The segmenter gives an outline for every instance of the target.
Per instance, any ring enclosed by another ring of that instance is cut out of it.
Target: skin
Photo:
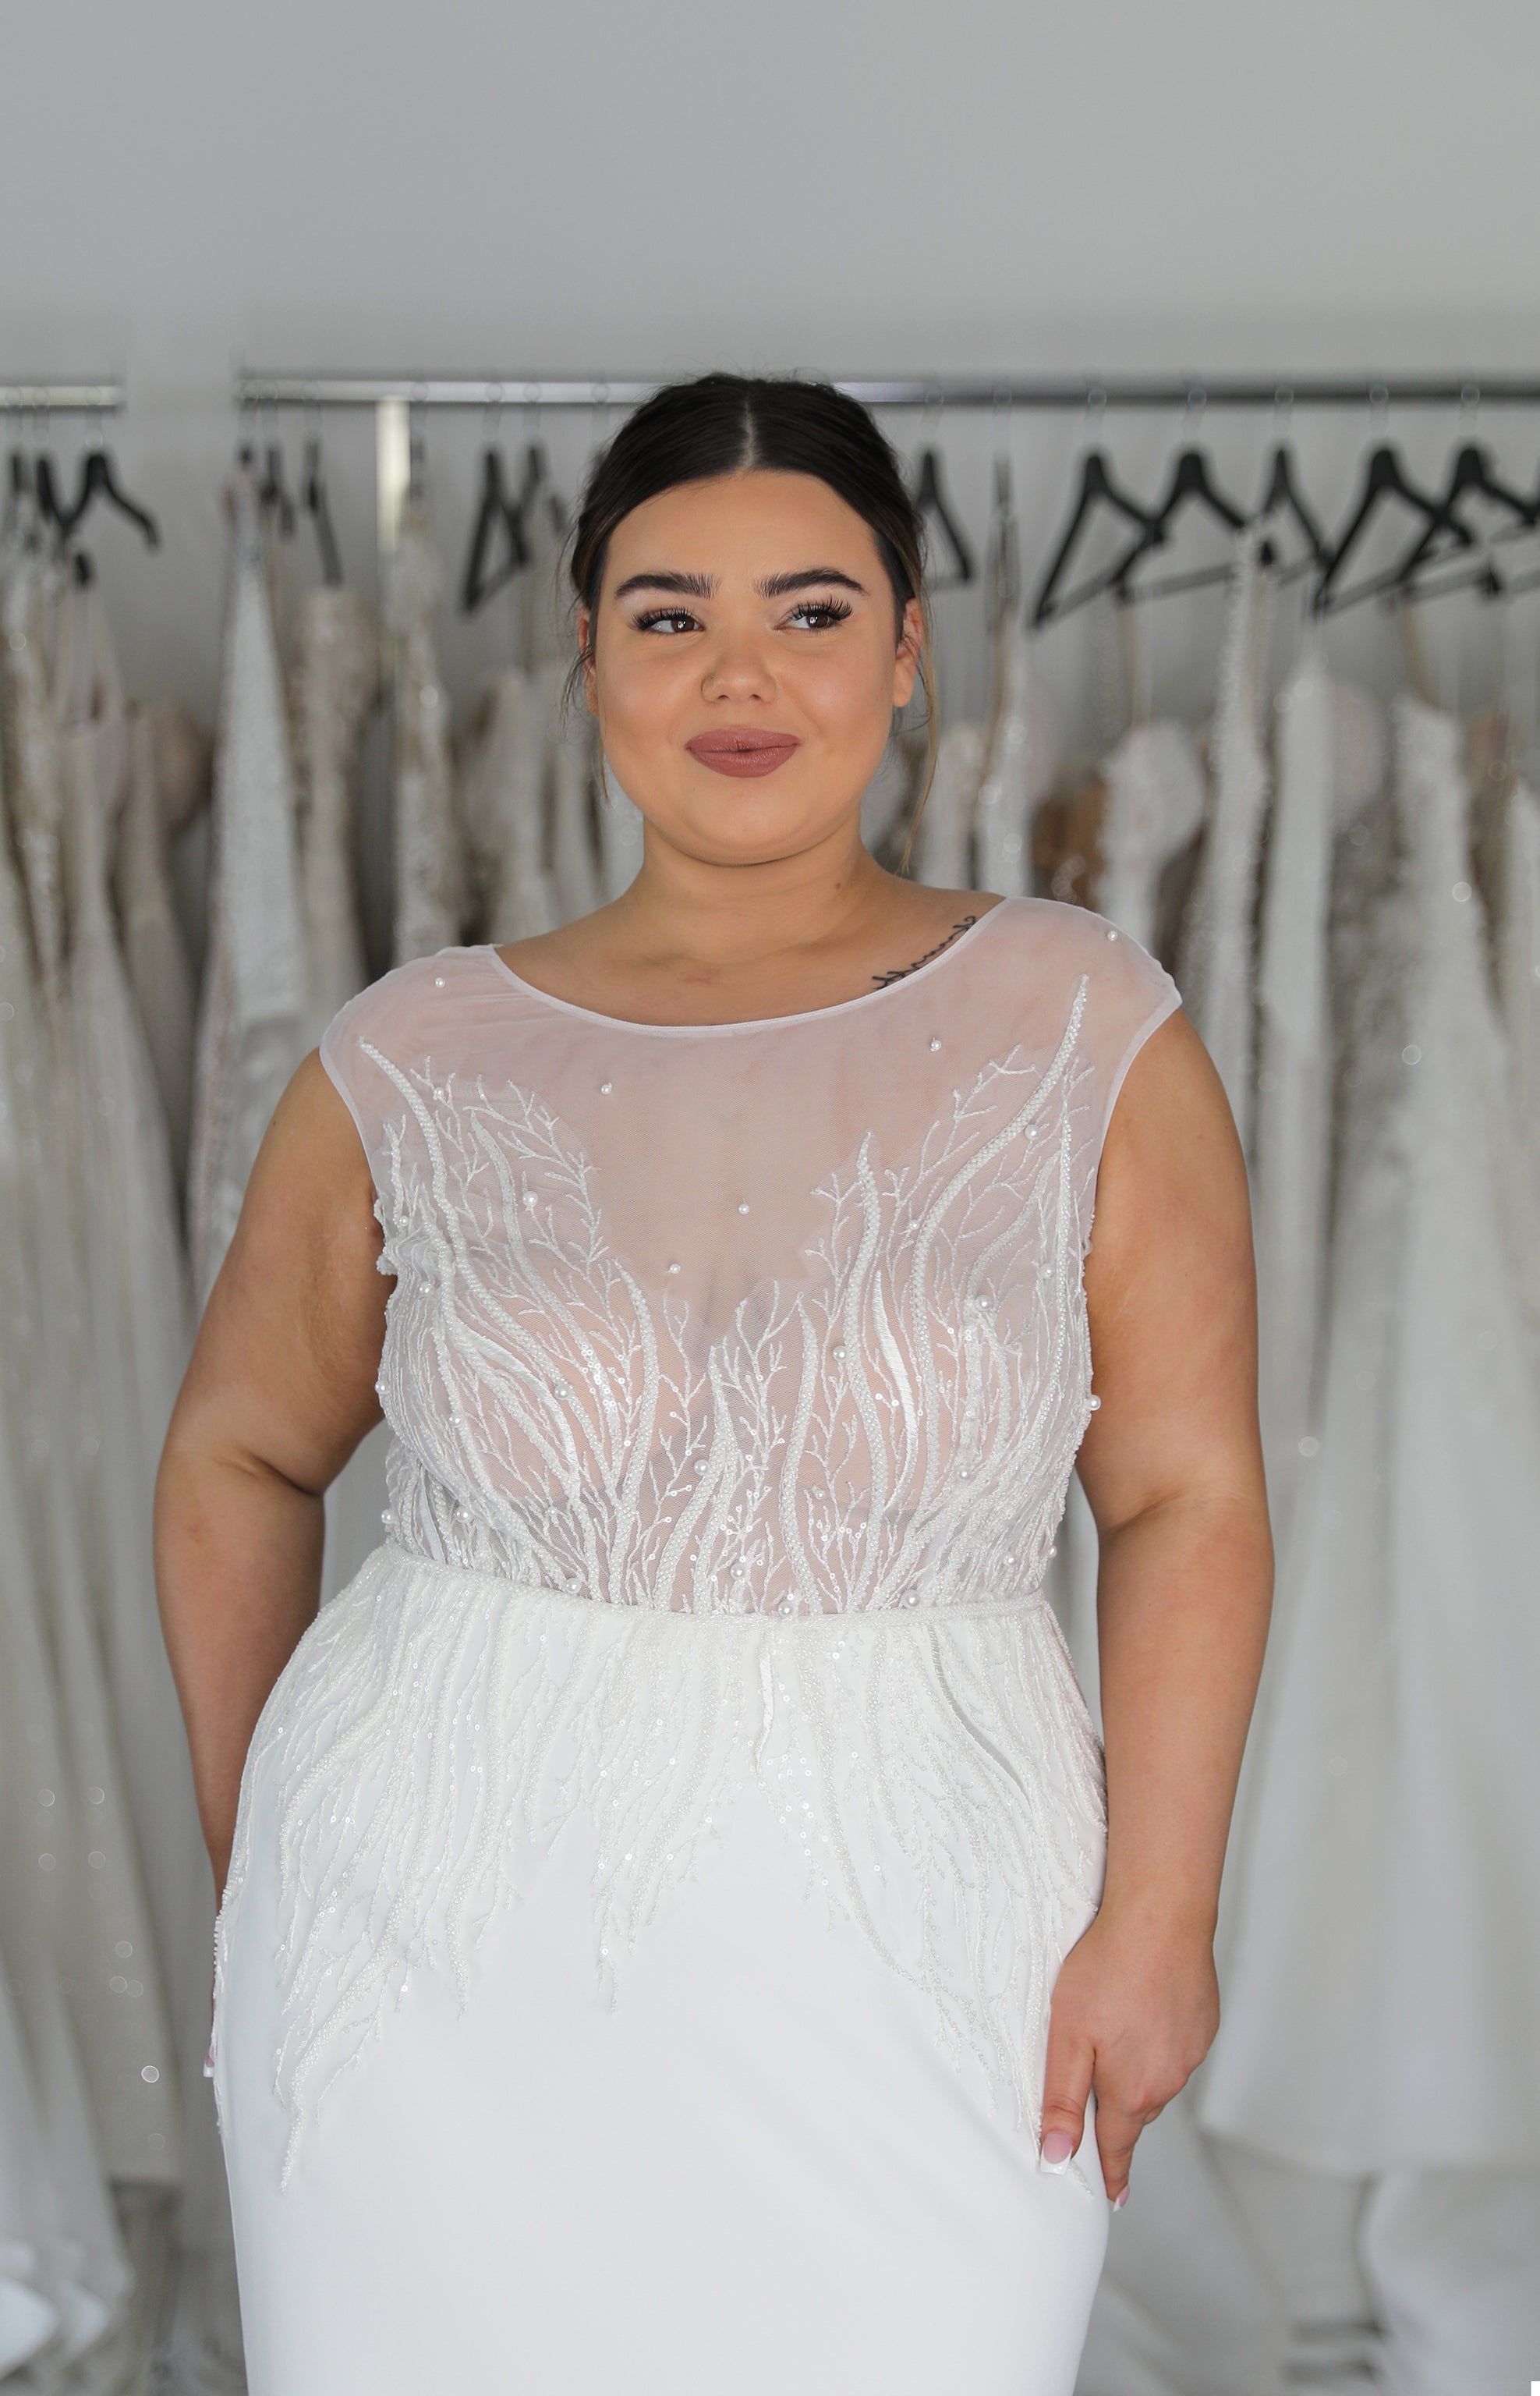
[[[1217,1073],[1179,1014],[1148,1038],[1124,1082],[1103,1152],[1086,1287],[1098,1396],[1079,1466],[1100,1535],[1098,1616],[1109,1824],[1105,1895],[1095,1920],[1064,1962],[1054,1994],[1045,2087],[1043,2160],[1079,2147],[1090,2089],[1106,2188],[1120,2197],[1139,2132],[1181,2088],[1212,2043],[1219,2015],[1213,1947],[1221,1865],[1269,1613],[1272,1562],[1257,1425],[1254,1273],[1245,1170]],[[931,955],[994,898],[925,888],[883,872],[859,843],[858,803],[918,672],[923,632],[917,606],[901,614],[865,522],[815,477],[755,471],[682,486],[639,507],[615,531],[594,617],[579,610],[587,693],[616,776],[645,816],[645,861],[631,891],[582,921],[502,952],[531,985],[599,1012],[660,1024],[759,1019],[842,1003]],[[313,1055],[296,1073],[264,1141],[170,1428],[157,1489],[157,1558],[165,1633],[186,1714],[203,1822],[219,1885],[227,1876],[243,1761],[262,1702],[317,1609],[325,1489],[379,1416],[375,1392],[387,1298],[370,1173],[352,1121]],[[801,745],[762,779],[728,779],[699,763],[684,744],[722,726],[790,732]],[[766,581],[815,570],[808,589],[766,593]],[[688,595],[636,581],[659,576],[696,578]]]

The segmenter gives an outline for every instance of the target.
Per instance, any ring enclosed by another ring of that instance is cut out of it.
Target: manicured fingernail
[[[1057,2129],[1048,2132],[1042,2142],[1041,2156],[1042,2167],[1048,2171],[1057,2174],[1065,2172],[1073,2150],[1072,2142],[1067,2133]]]
[[[1113,2201],[1113,2209],[1122,2209],[1127,2203],[1129,2189],[1126,2183],[1123,2189]]]

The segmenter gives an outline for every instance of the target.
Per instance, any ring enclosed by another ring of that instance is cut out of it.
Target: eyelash
[[[815,616],[825,619],[821,624],[805,627],[804,629],[822,630],[848,619],[853,611],[847,602],[832,597],[803,600],[792,611],[792,618]],[[697,620],[684,608],[661,606],[645,612],[634,619],[635,629],[641,632],[649,632],[665,623],[698,628]]]

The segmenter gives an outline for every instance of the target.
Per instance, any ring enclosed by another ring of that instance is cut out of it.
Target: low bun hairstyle
[[[594,618],[613,533],[626,515],[649,499],[684,484],[757,469],[808,474],[825,483],[866,523],[874,539],[895,596],[896,642],[908,603],[918,601],[924,628],[920,668],[930,722],[931,772],[935,764],[935,713],[930,678],[931,621],[924,573],[923,526],[893,448],[866,407],[831,385],[790,377],[750,378],[715,371],[692,380],[663,386],[636,409],[595,459],[588,474],[570,549],[570,575],[576,599]]]

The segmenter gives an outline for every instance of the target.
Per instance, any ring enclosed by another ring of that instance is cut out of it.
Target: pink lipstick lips
[[[689,753],[709,769],[736,778],[759,778],[773,772],[799,748],[802,742],[794,736],[734,726],[699,735],[685,744]]]

